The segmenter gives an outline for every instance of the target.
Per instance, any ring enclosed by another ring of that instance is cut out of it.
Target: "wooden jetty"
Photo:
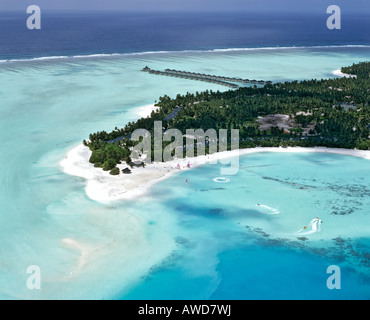
[[[256,80],[252,80],[239,78],[220,76],[183,71],[171,69],[166,69],[164,71],[153,70],[147,66],[141,70],[147,72],[151,74],[167,76],[175,77],[192,80],[203,81],[213,83],[220,85],[225,86],[235,89],[241,87],[236,83],[248,84],[263,85],[273,83],[270,81]]]

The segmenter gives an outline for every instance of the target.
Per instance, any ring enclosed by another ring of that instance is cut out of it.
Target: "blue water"
[[[355,299],[366,300],[370,298],[370,279],[357,274],[350,268],[341,268],[342,284],[342,290],[329,290],[326,285],[327,278],[331,275],[326,273],[328,266],[333,264],[341,266],[337,261],[295,252],[289,249],[273,248],[261,246],[254,246],[225,251],[218,256],[219,262],[218,271],[223,280],[215,282],[212,277],[187,277],[181,267],[175,268],[167,268],[157,272],[141,286],[120,298],[127,299],[169,299],[182,300],[186,299],[243,300],[287,300],[347,300]],[[215,291],[209,295],[207,291],[211,291],[216,287]]]
[[[268,79],[275,81],[333,77],[332,71],[370,58],[369,22],[366,15],[344,16],[342,31],[326,30],[326,15],[281,14],[276,16],[259,14],[173,14],[63,13],[43,12],[42,31],[30,31],[25,28],[25,13],[0,13],[0,60],[11,60],[0,63],[0,198],[0,299],[74,298],[125,299],[369,299],[369,209],[370,203],[369,161],[353,157],[324,154],[256,154],[242,159],[239,173],[226,184],[215,183],[213,179],[220,176],[220,166],[206,166],[176,175],[152,188],[149,194],[137,200],[99,204],[86,197],[85,180],[62,173],[59,164],[68,151],[97,130],[110,130],[137,119],[136,107],[153,103],[159,96],[206,90],[225,90],[214,84],[153,76],[139,71],[145,64],[157,69],[172,68],[241,77]],[[26,288],[26,267],[34,264],[40,266],[43,276],[41,291],[31,291]],[[342,290],[333,291],[326,289],[326,268],[334,263],[342,269]],[[324,222],[320,232],[298,238],[296,232],[318,215]],[[256,207],[257,202],[280,211],[278,216]],[[68,56],[44,60],[35,58]],[[248,48],[248,50],[227,50],[233,48]],[[80,247],[65,240],[74,240]]]
[[[170,179],[168,184],[159,184],[152,189],[153,198],[164,203],[167,211],[178,218],[178,249],[165,261],[154,268],[149,276],[142,279],[141,284],[129,293],[124,293],[119,297],[125,299],[270,299],[370,299],[369,255],[370,243],[368,236],[370,181],[367,177],[362,180],[362,173],[370,168],[367,160],[329,154],[271,154],[265,153],[241,158],[241,169],[237,176],[230,176],[230,183],[222,184],[215,183],[212,178],[219,173],[220,166],[206,166],[187,173],[182,173]],[[341,269],[342,289],[330,291],[325,284],[329,276],[326,272],[330,265],[338,265]],[[296,233],[305,222],[317,216],[324,221],[320,232],[306,236],[306,240],[301,240],[302,235]],[[266,203],[280,211],[280,215],[269,215],[255,207],[256,202]],[[344,216],[334,215],[337,206],[348,213]],[[341,177],[336,171],[341,167]],[[170,191],[175,185],[177,191]],[[184,183],[185,177],[189,183]]]
[[[286,13],[155,13],[146,14],[100,12],[92,13],[68,13],[42,12],[42,30],[30,31],[25,26],[27,15],[23,13],[0,13],[0,60],[54,56],[67,56],[97,54],[134,53],[153,51],[214,50],[212,49],[300,46],[361,45],[370,45],[368,13],[356,14],[350,14],[344,11],[342,19],[343,25],[342,29],[333,31],[326,27],[327,14],[324,9],[322,14]]]

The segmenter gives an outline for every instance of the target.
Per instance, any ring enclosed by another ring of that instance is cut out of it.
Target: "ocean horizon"
[[[343,12],[343,30],[339,32],[331,32],[326,26],[327,13],[319,13],[290,12],[284,13],[254,12],[228,12],[218,13],[196,12],[187,13],[171,12],[156,13],[94,12],[77,11],[73,12],[43,11],[42,22],[42,29],[37,32],[31,32],[24,26],[28,14],[17,12],[0,12],[0,43],[5,44],[0,46],[0,60],[25,59],[46,57],[117,54],[198,50],[205,51],[218,49],[280,47],[296,47],[370,45],[370,38],[366,32],[370,26],[366,13],[351,13]]]
[[[41,33],[25,30],[25,14],[1,12],[0,18],[0,133],[3,141],[0,147],[0,243],[0,299],[54,299],[181,300],[185,299],[216,300],[271,299],[366,300],[370,299],[369,236],[370,179],[368,159],[330,153],[257,153],[240,157],[240,171],[225,184],[217,180],[224,165],[206,165],[178,173],[155,185],[141,198],[104,203],[91,200],[86,193],[86,179],[63,173],[60,162],[91,133],[104,130],[108,132],[140,118],[137,108],[155,103],[161,97],[212,90],[226,91],[225,87],[216,84],[151,75],[140,71],[145,65],[158,70],[169,68],[218,75],[269,80],[275,82],[335,78],[334,71],[354,63],[369,61],[370,51],[369,22],[360,15],[344,15],[343,33],[332,33],[326,29],[325,15],[299,14],[175,14],[65,13],[45,12]],[[26,267],[38,265],[42,272],[42,290],[28,290]],[[327,267],[338,264],[342,272],[342,290],[327,289]],[[302,232],[303,227],[312,228],[311,232]]]

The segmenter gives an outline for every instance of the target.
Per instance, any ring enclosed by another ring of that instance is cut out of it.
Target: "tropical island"
[[[241,149],[261,147],[320,147],[369,150],[370,146],[370,62],[364,62],[341,68],[341,78],[274,83],[270,82],[263,86],[242,87],[224,92],[207,91],[177,95],[175,99],[165,95],[156,103],[157,110],[151,112],[150,116],[141,118],[135,122],[130,122],[123,128],[116,128],[111,132],[101,131],[91,134],[88,141],[84,140],[83,144],[91,150],[90,162],[97,168],[101,168],[113,175],[118,175],[122,172],[116,165],[125,162],[128,167],[122,170],[126,174],[131,172],[129,167],[144,166],[144,163],[133,162],[131,155],[132,149],[137,142],[131,141],[131,133],[138,129],[145,129],[153,135],[155,121],[163,121],[163,132],[173,128],[180,130],[185,138],[187,128],[207,129],[239,129],[239,145]],[[210,152],[209,141],[207,141],[206,153]],[[197,144],[194,144],[195,154],[197,154]],[[163,142],[164,149],[170,142]]]

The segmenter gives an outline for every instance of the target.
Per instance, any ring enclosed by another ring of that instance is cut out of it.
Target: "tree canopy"
[[[370,62],[365,62],[342,68],[342,72],[357,76],[349,78],[318,79],[269,84],[262,87],[252,86],[223,92],[207,90],[203,92],[189,93],[171,98],[166,95],[159,97],[157,105],[159,109],[146,118],[142,118],[134,122],[130,122],[124,127],[120,129],[116,128],[110,133],[103,131],[90,134],[89,141],[84,143],[93,151],[90,162],[106,165],[108,160],[114,160],[116,164],[122,161],[131,162],[131,148],[136,142],[130,140],[131,133],[137,129],[145,129],[154,134],[154,121],[163,121],[164,131],[173,128],[179,129],[184,135],[187,129],[201,129],[205,131],[209,129],[239,129],[240,148],[248,148],[258,146],[264,147],[279,146],[301,146],[305,147],[320,146],[343,148],[357,148],[365,150],[370,150],[369,130],[370,126]],[[261,130],[257,118],[275,114],[287,114],[295,125],[288,132],[279,126],[274,126],[266,130]],[[307,125],[311,128],[309,132],[303,133]]]

